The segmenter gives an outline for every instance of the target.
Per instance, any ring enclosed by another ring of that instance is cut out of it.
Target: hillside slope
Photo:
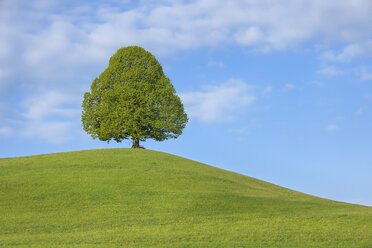
[[[269,183],[168,154],[147,150],[119,149],[102,149],[14,158],[0,159],[0,247],[201,247],[279,247],[283,248],[298,247],[372,247],[372,208],[326,200],[286,189]]]

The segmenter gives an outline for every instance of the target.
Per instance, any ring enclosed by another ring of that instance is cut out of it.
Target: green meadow
[[[13,158],[0,159],[0,247],[212,247],[293,248],[297,247],[316,248],[328,247],[365,248],[372,247],[372,208],[328,200],[300,193],[259,180],[172,155],[155,151],[138,149],[101,149]]]

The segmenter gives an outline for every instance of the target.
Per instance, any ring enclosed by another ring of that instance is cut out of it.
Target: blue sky
[[[288,1],[284,2],[248,0],[232,1],[207,0],[195,1],[104,1],[58,1],[42,0],[30,1],[2,0],[0,7],[0,157],[8,157],[97,148],[130,147],[129,140],[119,144],[92,140],[82,129],[80,120],[82,96],[94,79],[107,67],[109,58],[121,46],[140,45],[157,57],[182,99],[190,120],[182,135],[178,139],[162,142],[146,141],[145,147],[178,155],[264,180],[303,192],[341,201],[372,205],[372,149],[372,2],[368,0],[336,0]]]

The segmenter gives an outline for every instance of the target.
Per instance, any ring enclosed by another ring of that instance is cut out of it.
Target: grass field
[[[118,149],[102,149],[14,158],[0,159],[0,247],[254,247],[275,248],[309,247],[320,248],[324,247],[367,248],[372,247],[372,208],[326,200],[286,189],[269,183],[172,155],[148,150]]]

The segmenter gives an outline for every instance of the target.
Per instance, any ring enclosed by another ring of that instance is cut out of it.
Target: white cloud
[[[108,58],[120,47],[134,44],[142,46],[157,56],[183,50],[199,48],[223,47],[232,44],[245,45],[256,51],[273,51],[291,49],[313,40],[330,44],[334,42],[346,46],[340,55],[329,52],[327,56],[337,60],[353,57],[372,52],[371,28],[372,18],[372,2],[359,0],[355,1],[340,0],[288,1],[284,4],[275,0],[263,1],[252,0],[244,1],[201,0],[195,1],[143,1],[138,4],[132,4],[125,1],[120,4],[122,9],[110,6],[110,2],[103,4],[98,3],[93,6],[78,3],[70,5],[64,5],[57,1],[20,1],[2,0],[0,11],[0,78],[12,72],[22,72],[23,82],[37,82],[41,87],[52,84],[59,89],[66,87],[75,88],[78,80],[85,82],[89,72],[102,71],[107,64]],[[1,81],[1,85],[7,85],[11,80]],[[217,62],[213,66],[222,67],[223,63]],[[5,87],[2,87],[5,95]]]
[[[361,70],[361,78],[362,80],[366,80],[367,81],[372,80],[372,71],[369,71],[366,67],[362,67]]]
[[[334,131],[340,128],[338,127],[340,126],[333,124],[329,124],[331,125],[328,125],[326,129],[329,131]]]
[[[332,66],[326,66],[321,69],[317,71],[317,73],[327,76],[333,77],[334,76],[338,76],[343,74],[343,71],[342,70]]]
[[[255,99],[251,92],[252,87],[243,81],[236,79],[230,79],[229,81],[218,86],[208,86],[205,91],[190,92],[179,94],[185,106],[186,111],[191,119],[195,119],[204,122],[220,122],[233,121],[236,117],[236,110],[252,103]]]
[[[79,110],[75,108],[69,108],[65,106],[72,103],[76,103],[79,99],[78,97],[74,97],[70,95],[59,92],[54,91],[50,91],[43,94],[34,96],[29,98],[25,99],[22,104],[28,110],[22,115],[26,118],[32,120],[40,120],[52,116],[58,116],[71,117],[75,116],[79,114]]]
[[[249,27],[249,28],[242,30],[237,31],[234,36],[237,43],[245,45],[254,45],[261,42],[264,38],[264,35],[260,29],[261,28],[255,27]]]
[[[6,126],[4,127],[0,127],[0,135],[9,135],[13,132],[12,128]]]
[[[228,132],[235,135],[239,141],[244,140],[244,136],[245,136],[249,135],[251,131],[261,128],[262,128],[262,126],[256,119],[252,119],[247,122],[243,123],[246,125],[244,126],[233,128],[228,129]]]
[[[315,85],[318,87],[324,87],[325,83],[324,85],[324,82],[320,81],[316,81],[311,83]]]
[[[10,75],[10,72],[8,68],[0,68],[0,95],[4,92],[7,87],[9,83],[8,83],[7,79]]]
[[[36,139],[40,139],[52,144],[56,144],[63,143],[72,139],[71,130],[73,123],[64,121],[63,122],[37,121],[26,122],[24,127],[21,131],[22,135]]]
[[[264,93],[267,94],[271,93],[273,89],[272,86],[268,85],[270,86],[266,86],[264,89]]]
[[[369,39],[353,43],[348,45],[342,49],[342,51],[338,53],[333,51],[327,51],[322,54],[322,57],[329,60],[336,61],[344,62],[345,61],[350,61],[357,58],[364,57],[371,57],[372,55],[372,39]]]
[[[22,106],[27,110],[22,113],[23,119],[20,124],[20,133],[25,136],[44,140],[50,143],[62,143],[71,139],[73,131],[72,129],[73,125],[80,113],[80,109],[76,107],[79,98],[59,92],[51,91],[43,94],[34,96],[23,101]]]
[[[221,61],[208,61],[208,66],[211,67],[221,68],[225,67],[225,64]]]
[[[362,108],[360,108],[356,110],[355,114],[358,115],[362,115],[364,111],[364,109]]]
[[[233,45],[246,46],[255,51],[273,51],[286,50],[307,45],[311,42],[331,45],[336,43],[343,48],[341,52],[328,52],[331,60],[348,60],[372,53],[371,45],[372,25],[372,1],[352,0],[312,0],[290,0],[285,3],[273,0],[263,1],[252,0],[242,1],[205,0],[187,1],[142,1],[138,4],[131,4],[126,1],[110,6],[110,2],[103,4],[92,2],[93,6],[77,3],[67,5],[58,1],[49,0],[22,1],[2,0],[0,6],[0,94],[6,96],[8,88],[19,91],[31,100],[23,116],[25,120],[43,123],[52,123],[51,116],[57,116],[64,125],[55,125],[56,129],[67,130],[67,124],[75,112],[74,108],[67,107],[62,99],[53,103],[52,97],[43,96],[46,102],[50,102],[52,107],[48,107],[40,100],[31,101],[36,91],[52,89],[58,92],[64,90],[79,92],[91,82],[97,71],[102,71],[107,65],[108,58],[120,47],[130,45],[139,45],[158,56],[180,51],[202,48],[208,49]],[[235,106],[245,106],[255,98],[245,90],[241,94],[234,91],[240,86],[222,85],[209,88],[204,92],[195,92],[194,97],[185,95],[194,101],[193,105],[212,110],[203,116],[198,115],[196,109],[191,107],[191,113],[201,120],[224,120],[233,118]],[[218,96],[224,101],[215,103],[211,96]],[[362,78],[369,81],[370,75],[367,70]],[[29,133],[40,133],[35,126]],[[224,64],[217,61],[213,66],[220,67]],[[287,84],[286,89],[292,89],[295,85]],[[8,86],[16,81],[17,87]],[[229,94],[237,96],[235,101]],[[244,94],[249,96],[244,102]]]
[[[284,86],[286,90],[291,90],[295,88],[295,85],[290,83],[286,83],[288,84],[284,84],[286,85]]]
[[[365,93],[364,93],[363,97],[368,100],[372,100],[372,93],[368,92],[367,92]]]
[[[343,53],[350,54],[360,53],[365,46],[370,47],[371,40],[365,41],[371,36],[372,8],[372,3],[368,1],[342,1],[338,0],[288,1],[284,4],[275,0],[263,1],[252,0],[244,1],[201,0],[197,1],[143,2],[136,7],[123,10],[105,5],[98,5],[93,8],[86,5],[71,7],[64,11],[59,10],[65,8],[56,1],[47,4],[43,1],[33,1],[25,5],[22,1],[8,1],[4,0],[0,30],[2,34],[0,41],[0,52],[5,57],[11,56],[10,50],[16,44],[23,49],[25,63],[30,65],[34,64],[33,68],[39,68],[39,64],[47,65],[46,61],[54,60],[54,64],[69,63],[73,65],[97,63],[103,58],[107,58],[119,47],[132,44],[138,44],[158,54],[200,47],[210,47],[235,43],[252,46],[257,50],[279,50],[288,49],[314,39],[350,44]],[[334,55],[341,58],[345,55]]]

